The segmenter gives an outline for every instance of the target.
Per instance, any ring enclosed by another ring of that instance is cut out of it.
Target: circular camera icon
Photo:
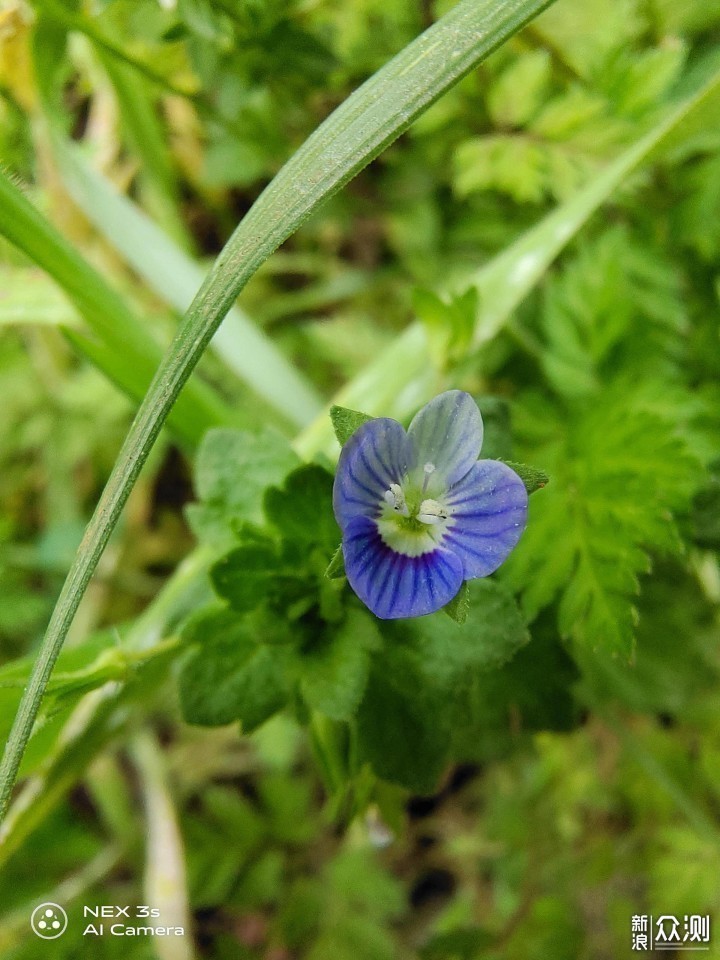
[[[31,916],[30,922],[33,932],[39,937],[46,940],[55,939],[64,933],[68,924],[68,915],[62,907],[55,903],[47,902],[41,904],[35,908]]]

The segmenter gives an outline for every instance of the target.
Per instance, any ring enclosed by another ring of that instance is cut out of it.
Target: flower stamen
[[[408,517],[410,514],[406,501],[404,492],[401,486],[396,483],[392,483],[387,491],[383,495],[384,501],[394,510],[403,516]]]
[[[418,510],[417,519],[426,524],[431,525],[435,525],[448,519],[448,509],[433,499],[427,499],[422,501]]]

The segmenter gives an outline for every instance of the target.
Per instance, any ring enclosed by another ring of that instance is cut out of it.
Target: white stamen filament
[[[424,477],[422,489],[422,495],[426,492],[429,480],[431,475],[435,470],[435,465],[429,462],[424,465],[423,469],[424,473]]]

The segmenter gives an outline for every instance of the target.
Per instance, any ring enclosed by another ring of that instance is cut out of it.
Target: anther
[[[448,509],[432,499],[426,499],[420,505],[417,517],[421,522],[430,525],[435,525],[448,518]]]
[[[384,500],[394,510],[404,516],[409,516],[409,511],[405,499],[404,491],[400,485],[396,483],[392,483],[389,489],[384,494]]]

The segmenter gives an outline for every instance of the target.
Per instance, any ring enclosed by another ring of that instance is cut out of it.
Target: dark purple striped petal
[[[425,463],[433,463],[437,472],[436,482],[442,479],[444,487],[451,486],[459,481],[470,469],[477,460],[482,443],[483,433],[482,419],[476,403],[469,394],[458,390],[450,390],[436,397],[420,410],[410,424],[408,435],[412,443],[418,467],[421,471]]]
[[[405,430],[397,421],[387,418],[378,418],[361,425],[343,447],[339,460],[333,492],[333,507],[338,524],[343,530],[353,517],[362,516],[377,517],[385,493],[392,483],[401,483],[410,466],[411,449]]]
[[[526,524],[527,516],[527,493],[521,478],[507,465],[493,460],[481,460],[476,463],[463,479],[448,492],[444,502],[451,508],[451,520],[442,540],[443,546],[451,550],[463,561],[464,579],[483,577],[495,571],[504,561],[518,542]]]
[[[375,522],[365,517],[355,517],[344,530],[343,549],[346,573],[351,587],[366,606],[380,619],[395,619],[421,616],[435,612],[451,600],[457,593],[463,581],[463,565],[461,559],[442,546],[415,558],[397,553],[385,544],[378,533]]]

